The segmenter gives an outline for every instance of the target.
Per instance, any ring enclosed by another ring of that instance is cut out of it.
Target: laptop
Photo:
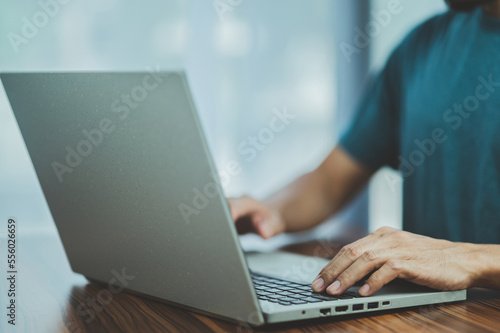
[[[218,318],[253,326],[323,317],[328,317],[466,300],[466,291],[437,291],[405,282],[392,282],[372,297],[359,297],[356,286],[337,297],[312,292],[309,284],[328,260],[282,252],[244,254],[242,250],[195,108],[185,74],[181,72],[150,72],[129,73],[4,73],[0,76],[72,269],[92,281],[104,283],[113,292],[125,290]],[[290,274],[297,266],[301,274]]]

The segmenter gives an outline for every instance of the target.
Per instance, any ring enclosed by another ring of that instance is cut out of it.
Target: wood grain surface
[[[304,321],[269,326],[257,329],[242,325],[233,324],[181,309],[156,301],[124,292],[110,293],[105,285],[90,282],[78,274],[72,272],[57,234],[33,235],[20,235],[18,237],[19,268],[18,281],[18,316],[15,328],[7,324],[4,305],[6,297],[6,283],[0,283],[0,296],[2,307],[1,332],[202,332],[489,332],[500,332],[500,292],[482,289],[469,289],[467,301],[445,305],[426,306],[397,311],[387,311],[369,315],[351,315],[346,317]],[[332,249],[337,249],[341,242],[332,242],[330,247],[313,242],[286,247],[288,251],[332,257]],[[6,261],[3,251],[0,260]],[[3,262],[0,267],[5,267]]]

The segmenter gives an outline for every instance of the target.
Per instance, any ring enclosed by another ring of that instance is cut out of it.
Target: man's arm
[[[284,231],[298,231],[310,228],[321,223],[344,207],[368,181],[373,172],[361,165],[352,158],[340,147],[336,147],[316,170],[302,176],[263,202],[258,201],[246,196],[235,199],[229,199],[232,215],[239,228],[240,232],[255,231],[263,237],[268,238]]]
[[[374,272],[359,291],[362,296],[372,295],[384,285],[398,277],[423,285],[443,290],[455,290],[473,287],[479,287],[500,289],[500,245],[483,245],[467,243],[458,243],[428,237],[390,228],[384,227],[365,237],[344,247],[322,270],[312,284],[312,289],[319,292],[324,291],[334,295],[342,293],[369,273]],[[229,199],[233,218],[238,224],[247,226],[247,231],[253,231],[267,238],[284,231],[298,231],[317,225],[331,215],[339,211],[366,183],[373,172],[361,166],[337,146],[316,170],[301,177],[263,202],[258,201],[246,196],[236,199]]]
[[[369,273],[374,272],[359,290],[361,296],[371,296],[383,286],[396,278],[402,278],[418,284],[441,290],[458,290],[473,287],[480,287],[500,289],[500,245],[483,245],[455,242],[432,238],[390,228],[384,227],[365,237],[342,248],[339,252],[322,270],[312,284],[312,290],[319,292],[325,291],[330,294],[335,295],[341,294]]]

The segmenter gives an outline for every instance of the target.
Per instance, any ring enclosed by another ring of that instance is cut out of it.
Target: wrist
[[[272,213],[277,215],[276,218],[279,222],[280,225],[278,226],[279,232],[277,233],[287,232],[288,228],[285,220],[283,210],[283,206],[280,202],[279,200],[275,199],[272,197],[268,198],[263,201],[264,203]]]
[[[471,280],[470,287],[484,287],[486,288],[491,287],[491,278],[495,279],[495,273],[492,265],[495,260],[490,252],[489,245],[479,244],[475,244],[465,243],[467,250],[468,256],[466,261],[466,265],[470,268],[470,278]],[[497,277],[498,280],[498,274]]]
[[[476,287],[480,280],[480,275],[481,277],[483,269],[482,265],[482,258],[480,258],[480,252],[477,244],[465,243],[461,243],[465,253],[465,255],[462,259],[462,264],[468,273],[469,283],[468,288]]]

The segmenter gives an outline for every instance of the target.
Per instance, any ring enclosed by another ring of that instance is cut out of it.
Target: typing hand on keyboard
[[[351,299],[359,296],[357,293],[348,291],[340,295],[332,296],[325,293],[317,293],[311,290],[310,283],[304,283],[277,278],[256,273],[252,273],[252,278],[257,294],[259,300],[263,300],[274,303],[278,303],[282,305],[288,305],[312,303],[317,303],[327,301],[335,301],[341,299]]]

